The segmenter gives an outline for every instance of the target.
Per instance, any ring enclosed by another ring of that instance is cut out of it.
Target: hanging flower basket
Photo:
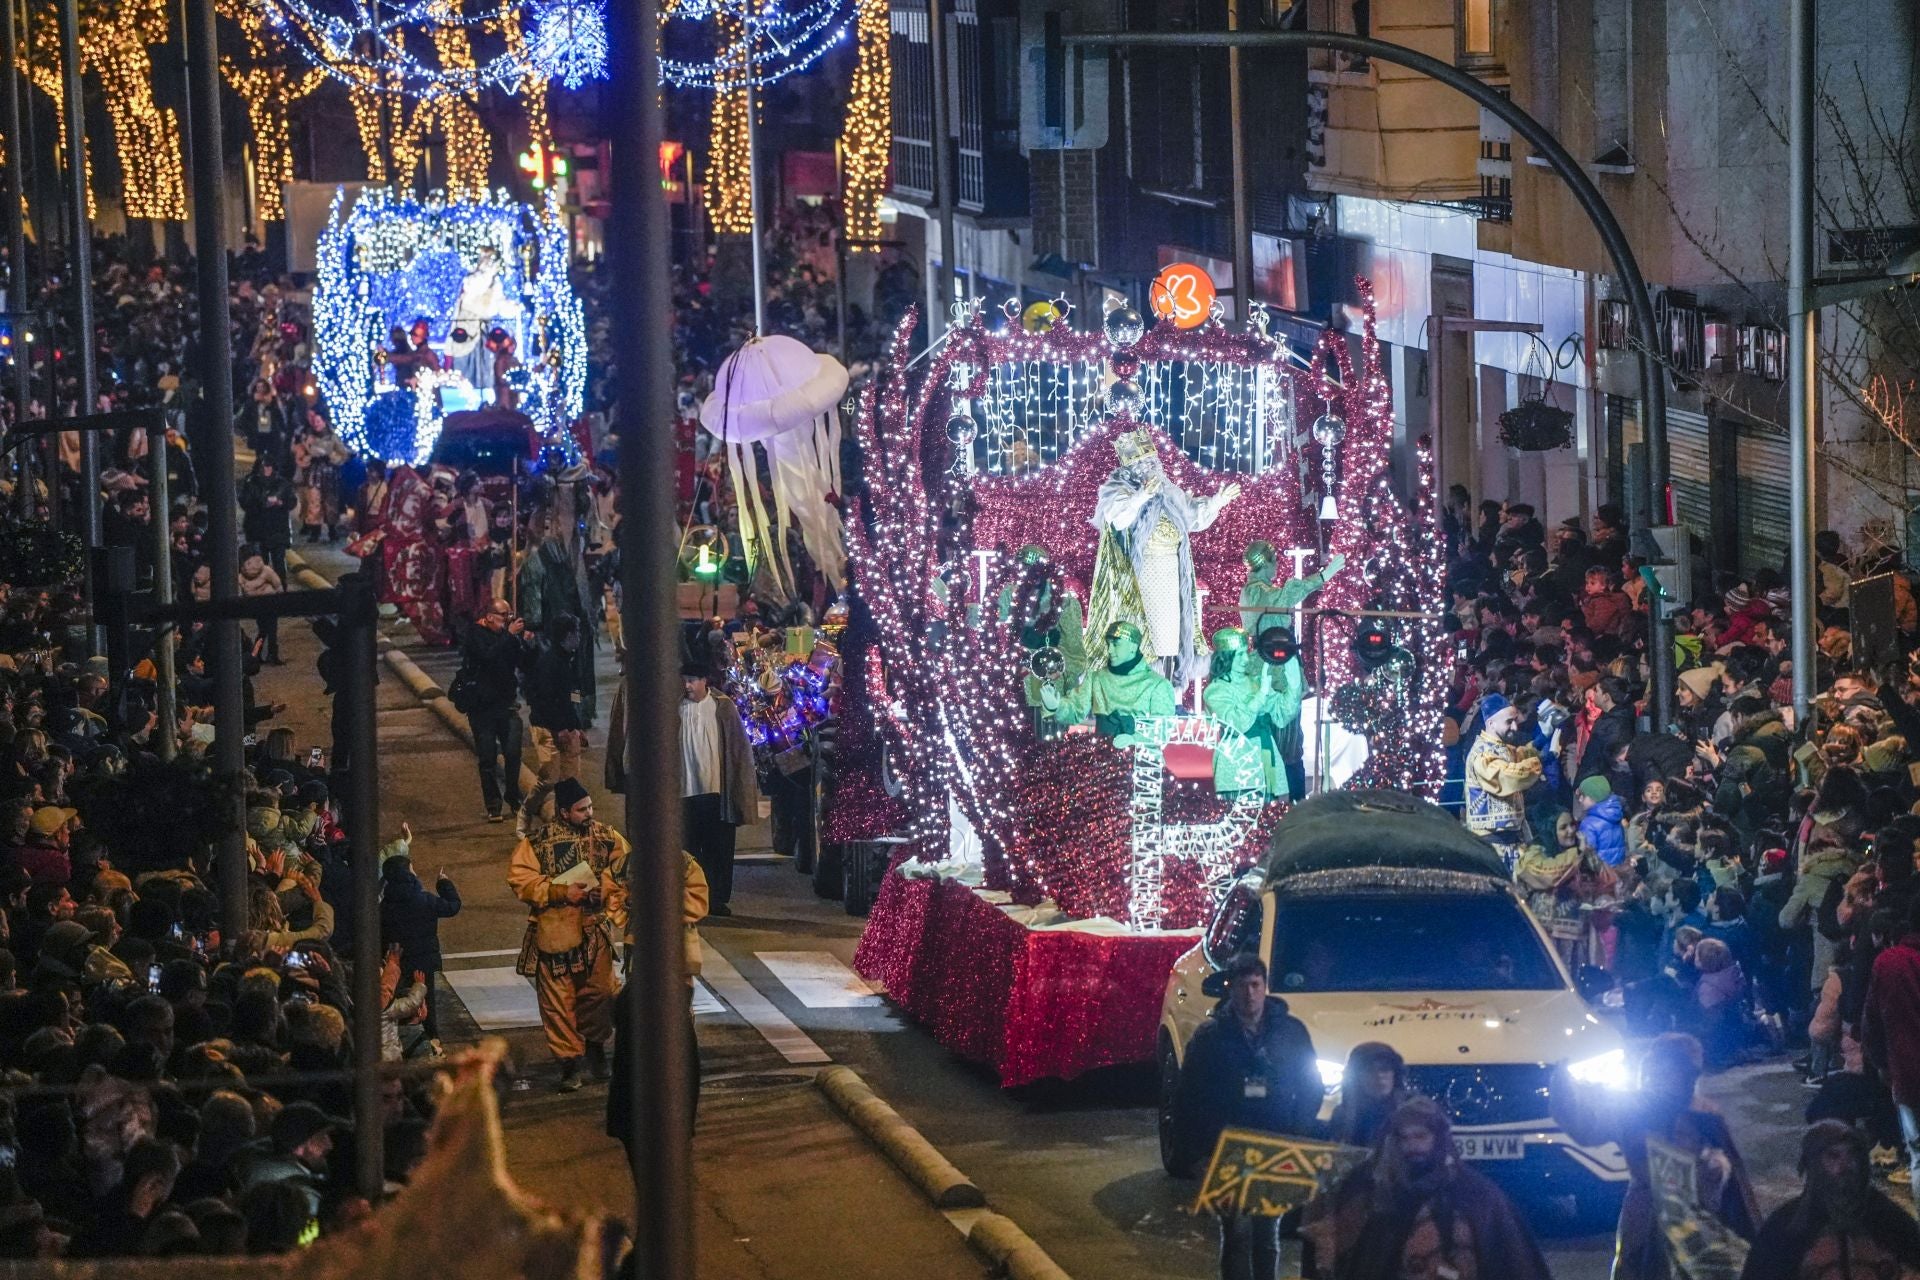
[[[1498,415],[1499,435],[1503,444],[1520,451],[1541,452],[1564,448],[1572,443],[1573,413],[1546,403],[1544,399],[1525,399],[1521,404]]]

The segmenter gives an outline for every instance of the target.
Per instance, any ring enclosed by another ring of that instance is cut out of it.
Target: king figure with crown
[[[1137,428],[1114,440],[1119,464],[1099,489],[1093,521],[1100,537],[1090,595],[1086,632],[1090,650],[1098,647],[1114,622],[1133,622],[1143,634],[1143,655],[1159,664],[1178,692],[1202,675],[1199,606],[1190,538],[1207,529],[1241,490],[1231,482],[1209,498],[1195,500],[1165,473],[1149,431]],[[1094,663],[1104,660],[1104,653],[1089,654]]]

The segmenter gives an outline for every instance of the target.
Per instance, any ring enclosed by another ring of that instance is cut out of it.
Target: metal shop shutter
[[[1669,455],[1669,475],[1676,521],[1688,526],[1695,535],[1711,547],[1714,533],[1709,444],[1709,423],[1705,415],[1670,407],[1667,411],[1667,439]]]
[[[1756,425],[1742,424],[1737,428],[1738,480],[1736,495],[1736,520],[1739,543],[1739,568],[1747,575],[1766,567],[1782,570],[1788,554],[1790,525],[1789,450],[1787,436]]]

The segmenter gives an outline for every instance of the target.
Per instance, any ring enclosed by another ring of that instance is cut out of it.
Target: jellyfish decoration
[[[714,389],[700,407],[700,423],[724,446],[733,482],[742,539],[750,569],[764,558],[776,586],[791,601],[800,591],[786,548],[786,531],[796,527],[809,555],[837,592],[845,587],[845,554],[839,509],[841,426],[839,408],[850,380],[844,365],[792,338],[777,335],[752,339],[722,363],[715,374]],[[774,508],[770,518],[757,484],[756,446],[766,454]]]

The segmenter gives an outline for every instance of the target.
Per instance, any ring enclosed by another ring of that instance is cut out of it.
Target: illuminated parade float
[[[1368,298],[1351,335],[1328,332],[1310,353],[1271,333],[1260,310],[1243,332],[1226,328],[1205,275],[1177,263],[1154,282],[1155,321],[1121,306],[1092,331],[1073,328],[1061,304],[1040,303],[995,324],[975,305],[919,370],[909,364],[910,315],[898,331],[887,370],[863,395],[857,425],[864,475],[850,482],[844,525],[854,609],[842,645],[846,690],[826,840],[847,845],[890,840],[890,858],[856,966],[952,1050],[993,1067],[1007,1086],[1150,1058],[1166,973],[1239,873],[1258,862],[1289,797],[1346,783],[1429,790],[1440,776],[1442,552],[1425,441],[1397,485],[1391,405]]]
[[[314,303],[316,376],[342,438],[357,451],[393,464],[426,465],[446,419],[454,413],[490,410],[523,413],[539,436],[572,458],[578,452],[569,427],[582,413],[586,374],[585,332],[580,304],[569,282],[565,220],[552,201],[545,211],[495,195],[482,199],[412,198],[372,188],[351,203],[339,195],[318,245]]]

